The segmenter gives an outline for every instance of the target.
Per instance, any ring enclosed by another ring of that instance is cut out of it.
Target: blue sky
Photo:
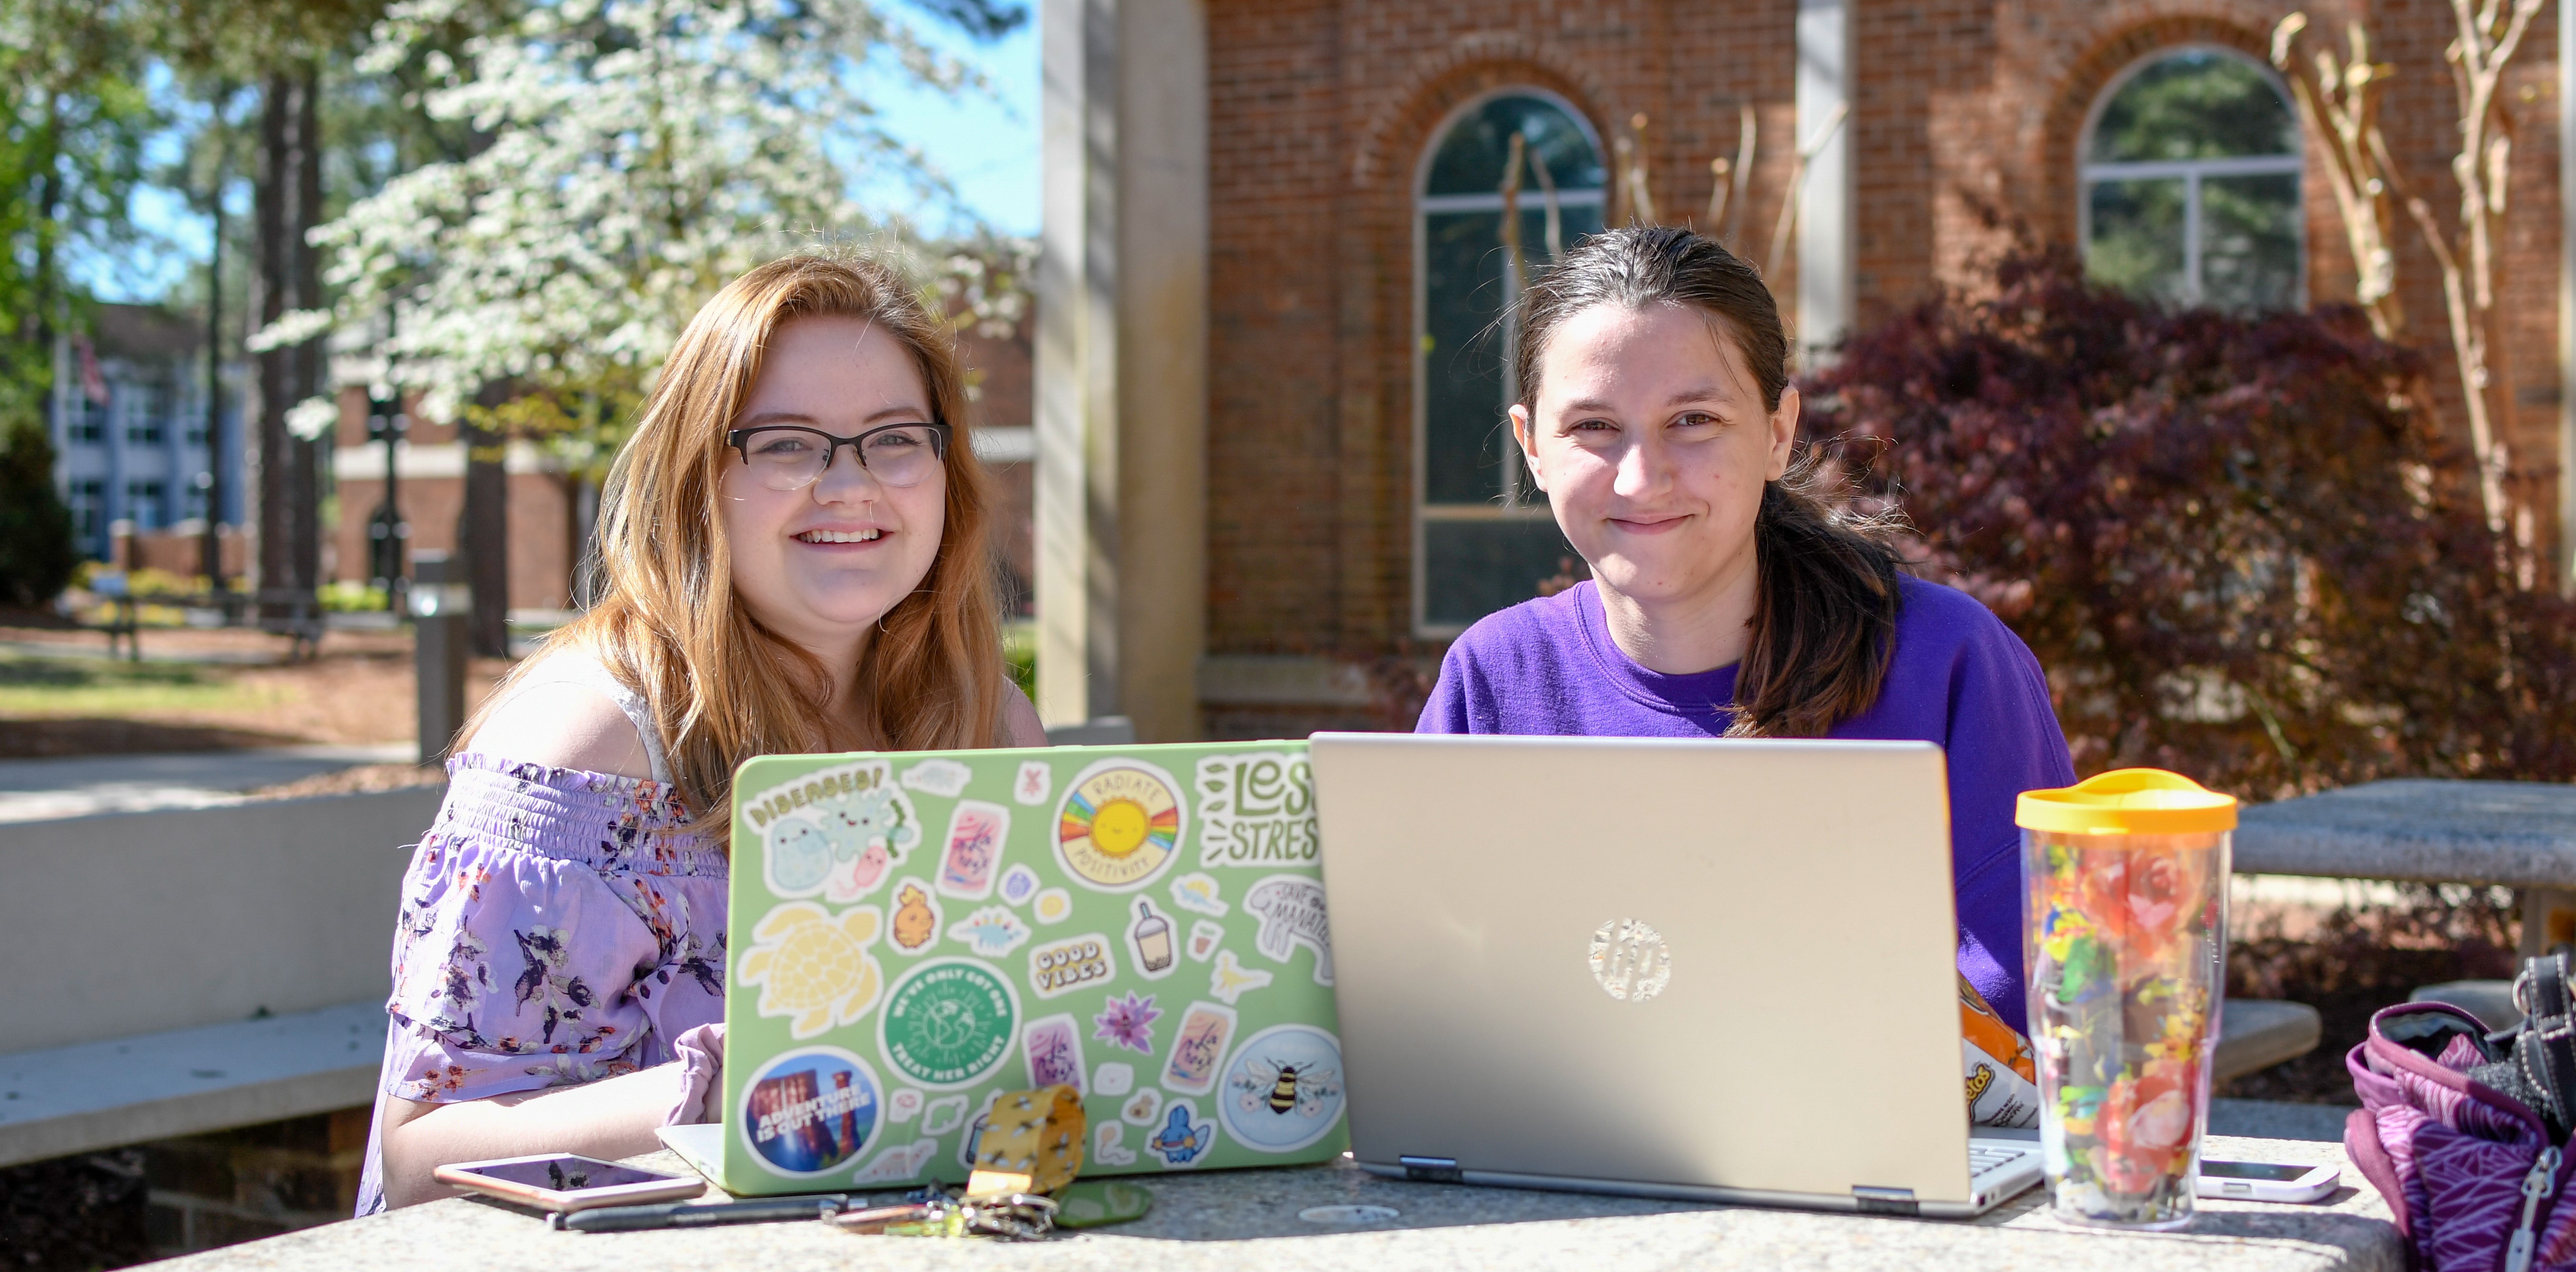
[[[950,180],[964,209],[1001,232],[1034,236],[1039,229],[1039,57],[1034,0],[1031,20],[1005,38],[986,44],[906,6],[897,13],[934,47],[979,69],[989,82],[990,94],[951,98],[930,90],[896,87],[891,76],[869,92],[886,132],[922,151],[931,165]],[[161,237],[168,247],[111,258],[75,252],[67,264],[76,281],[108,301],[156,301],[205,262],[210,240],[209,224],[176,191],[148,188],[137,193],[132,208],[137,224]],[[937,236],[967,228],[953,218],[932,209],[912,209],[926,231]],[[175,133],[153,140],[154,159],[175,158],[180,140]],[[864,192],[899,205],[911,202],[909,193],[890,186]],[[248,214],[246,187],[228,201],[233,215]],[[167,92],[167,75],[154,75],[155,88]]]

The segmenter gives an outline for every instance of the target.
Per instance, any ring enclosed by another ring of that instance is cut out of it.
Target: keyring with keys
[[[1057,1204],[1046,1197],[1023,1193],[1009,1193],[958,1200],[937,1196],[896,1205],[845,1212],[828,1220],[845,1231],[863,1234],[954,1237],[983,1236],[1014,1240],[1040,1240],[1052,1231]]]

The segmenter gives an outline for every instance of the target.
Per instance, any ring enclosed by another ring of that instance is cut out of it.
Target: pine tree
[[[54,450],[41,423],[23,415],[7,426],[5,437],[0,437],[0,603],[31,608],[50,602],[70,583],[78,563],[70,512],[53,486]]]

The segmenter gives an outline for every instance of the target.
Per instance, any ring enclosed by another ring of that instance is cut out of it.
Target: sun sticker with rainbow
[[[1085,768],[1069,787],[1058,810],[1056,853],[1067,873],[1099,891],[1129,892],[1150,883],[1178,854],[1186,812],[1179,786],[1166,771],[1129,757],[1104,760]]]

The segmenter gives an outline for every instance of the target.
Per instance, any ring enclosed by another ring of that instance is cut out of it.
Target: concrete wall
[[[245,1019],[262,1009],[281,1014],[353,1002],[387,993],[391,934],[409,849],[436,814],[442,786],[196,810],[95,816],[0,826],[0,1054]]]

